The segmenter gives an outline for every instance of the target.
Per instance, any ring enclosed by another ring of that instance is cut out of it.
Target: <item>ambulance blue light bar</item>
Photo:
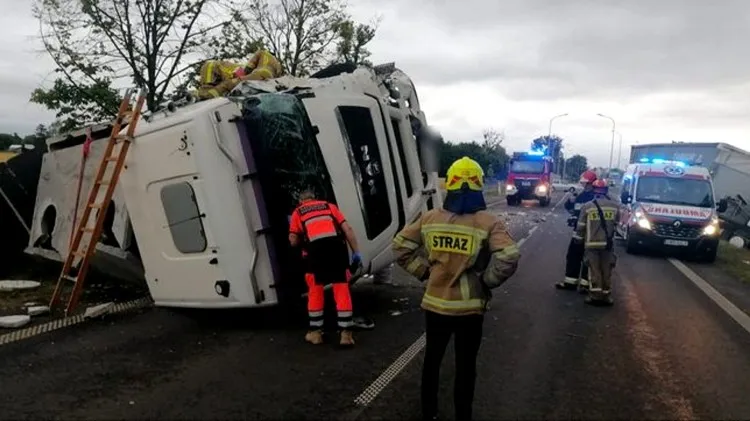
[[[647,158],[645,157],[638,160],[642,163],[665,164],[671,164],[680,167],[685,167],[688,165],[687,164],[681,161],[677,161],[667,160],[659,158]]]

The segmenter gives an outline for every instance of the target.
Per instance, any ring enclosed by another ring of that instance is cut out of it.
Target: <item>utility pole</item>
[[[612,125],[611,146],[610,150],[609,167],[608,172],[611,172],[612,166],[613,155],[614,147],[614,138],[616,129],[615,120],[611,117],[598,113],[597,115],[601,117],[606,118],[612,121]]]

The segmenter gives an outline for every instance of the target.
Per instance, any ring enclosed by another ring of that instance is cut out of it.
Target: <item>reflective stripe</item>
[[[339,320],[338,322],[338,326],[342,328],[349,328],[353,326],[354,326],[354,322],[350,320],[348,321],[343,321]]]
[[[417,272],[420,268],[429,266],[429,264],[424,258],[420,256],[416,256],[407,266],[406,269],[409,273],[413,274],[417,273]]]
[[[506,259],[515,257],[520,255],[520,250],[515,243],[501,250],[495,251],[493,254],[497,257],[502,259]]]
[[[592,292],[602,292],[602,288],[593,287],[589,289],[591,293]]]
[[[314,327],[321,327],[324,325],[324,321],[322,320],[311,320],[309,324],[309,326]]]
[[[313,241],[318,240],[324,238],[337,237],[338,235],[337,233],[333,232],[328,232],[326,233],[322,233],[310,236],[309,236],[308,240],[312,242]]]
[[[427,304],[428,306],[432,306],[439,309],[450,310],[479,310],[483,309],[485,304],[484,300],[480,299],[456,300],[447,300],[435,297],[428,294],[425,294],[423,298],[423,304]]]
[[[415,250],[419,247],[419,243],[407,238],[400,234],[393,239],[393,243],[397,246],[411,250]]]
[[[324,313],[321,309],[321,311],[309,311],[308,313],[310,317],[321,317],[325,314]]]
[[[339,318],[343,318],[352,317],[353,315],[353,311],[338,311],[337,314]]]
[[[462,300],[469,300],[471,299],[470,294],[470,288],[467,275],[466,274],[462,274],[460,278],[460,289]]]
[[[457,224],[451,224],[433,223],[431,224],[424,224],[422,227],[422,231],[423,235],[429,232],[453,232],[462,233],[470,235],[475,235],[478,239],[483,240],[487,238],[489,233],[485,230]]]

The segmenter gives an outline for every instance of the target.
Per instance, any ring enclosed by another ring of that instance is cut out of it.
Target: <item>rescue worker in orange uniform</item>
[[[497,288],[515,273],[520,256],[519,249],[507,231],[502,221],[493,213],[487,211],[483,193],[483,171],[477,162],[466,156],[453,163],[447,171],[446,184],[447,193],[443,208],[430,210],[413,223],[405,227],[393,240],[393,250],[398,264],[418,279],[427,283],[421,306],[425,310],[426,324],[426,350],[423,368],[421,390],[422,411],[425,419],[437,419],[439,372],[444,353],[452,335],[455,335],[456,371],[454,394],[456,420],[471,421],[475,384],[477,355],[481,344],[484,316],[491,298],[491,289]]]
[[[243,80],[263,80],[280,77],[283,73],[282,64],[267,50],[260,48],[251,58],[246,65],[224,60],[207,60],[202,64],[199,74],[199,89],[193,93],[198,99],[202,100],[226,96]]]
[[[616,264],[616,256],[614,250],[614,244],[615,227],[620,218],[620,205],[608,197],[608,185],[606,181],[598,178],[593,184],[595,198],[581,207],[580,214],[577,224],[576,231],[579,237],[583,239],[584,253],[584,259],[589,269],[590,287],[586,302],[592,304],[598,303],[613,304],[613,300],[611,296],[611,280],[612,272]]]
[[[317,200],[311,191],[305,191],[300,196],[299,206],[291,213],[289,240],[292,247],[303,246],[303,259],[306,265],[305,278],[308,288],[308,300],[309,330],[305,337],[306,341],[316,345],[323,343],[324,285],[331,283],[337,310],[338,325],[341,330],[340,337],[340,345],[347,346],[355,345],[351,329],[353,325],[353,311],[349,285],[350,281],[348,243],[353,253],[353,264],[358,264],[361,260],[355,233],[337,206],[324,200]]]

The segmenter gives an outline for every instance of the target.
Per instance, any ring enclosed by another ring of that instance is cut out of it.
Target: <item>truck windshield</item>
[[[544,162],[538,161],[513,161],[511,165],[510,171],[514,173],[542,173],[544,170]]]
[[[636,195],[636,200],[643,202],[691,206],[710,208],[715,206],[710,182],[706,180],[648,176],[650,177],[641,177],[638,183]]]

